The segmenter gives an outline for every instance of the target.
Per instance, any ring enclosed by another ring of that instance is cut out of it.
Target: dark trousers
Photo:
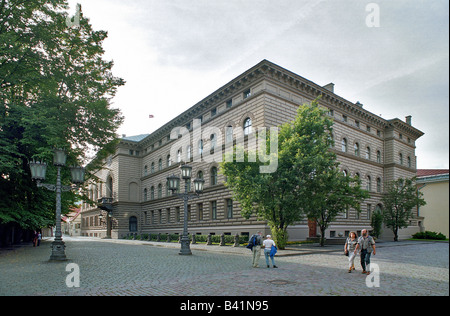
[[[363,271],[366,271],[366,266],[370,265],[370,261],[371,253],[368,252],[367,249],[362,249],[361,252],[361,264]]]

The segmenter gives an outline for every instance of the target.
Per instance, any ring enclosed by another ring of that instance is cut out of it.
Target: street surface
[[[322,249],[315,245],[303,245],[284,251],[279,251],[275,259],[279,269],[267,269],[263,253],[260,260],[260,269],[252,268],[250,251],[243,247],[239,248],[199,245],[191,245],[193,256],[178,256],[179,244],[117,240],[105,240],[83,237],[74,238],[64,237],[68,262],[49,262],[51,240],[44,240],[38,248],[26,245],[16,249],[0,251],[0,296],[30,295],[34,296],[61,295],[89,296],[94,295],[116,295],[135,296],[139,295],[164,296],[298,296],[311,295],[316,296],[393,295],[397,296],[412,295],[426,296],[435,295],[449,295],[449,243],[407,241],[395,243],[389,242],[377,244],[377,255],[372,257],[372,263],[376,264],[379,273],[375,270],[369,278],[369,288],[366,283],[367,276],[362,274],[358,256],[356,260],[356,272],[347,273],[347,258],[343,254],[341,246],[329,246]],[[74,265],[79,270],[79,287],[67,287],[77,285]]]

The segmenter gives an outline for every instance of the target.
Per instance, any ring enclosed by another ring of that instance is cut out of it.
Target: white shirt
[[[265,248],[266,249],[271,249],[272,246],[276,246],[274,241],[270,239],[265,239],[267,240],[264,240],[263,244]]]

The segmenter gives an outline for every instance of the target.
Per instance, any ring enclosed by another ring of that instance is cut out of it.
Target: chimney
[[[322,87],[329,91],[333,93],[334,93],[334,88],[335,84],[334,83],[330,83]]]
[[[412,116],[410,115],[406,117],[406,122],[408,125],[412,125]]]

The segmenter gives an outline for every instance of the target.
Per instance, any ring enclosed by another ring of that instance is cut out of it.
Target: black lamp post
[[[191,179],[192,171],[192,167],[188,165],[182,165],[180,168],[182,177],[185,181],[185,193],[177,193],[177,196],[184,200],[184,225],[183,234],[181,240],[181,249],[179,253],[181,255],[192,255],[190,248],[190,243],[188,235],[188,200],[198,197],[203,191],[204,183],[204,179],[194,179],[194,185],[195,193],[188,192],[188,186]],[[167,177],[169,189],[175,194],[179,187],[180,183],[180,178],[174,175]]]
[[[59,261],[63,261],[67,260],[65,253],[65,245],[62,239],[61,222],[61,193],[75,189],[76,187],[84,182],[85,168],[76,166],[69,168],[71,169],[72,181],[76,186],[65,186],[61,185],[61,167],[65,166],[67,155],[62,149],[54,149],[54,164],[57,168],[57,180],[56,185],[51,184],[40,183],[45,180],[47,165],[45,162],[33,161],[29,163],[32,177],[37,183],[37,187],[44,187],[49,190],[56,192],[56,226],[55,237],[51,247],[52,247],[52,253],[49,260]]]

